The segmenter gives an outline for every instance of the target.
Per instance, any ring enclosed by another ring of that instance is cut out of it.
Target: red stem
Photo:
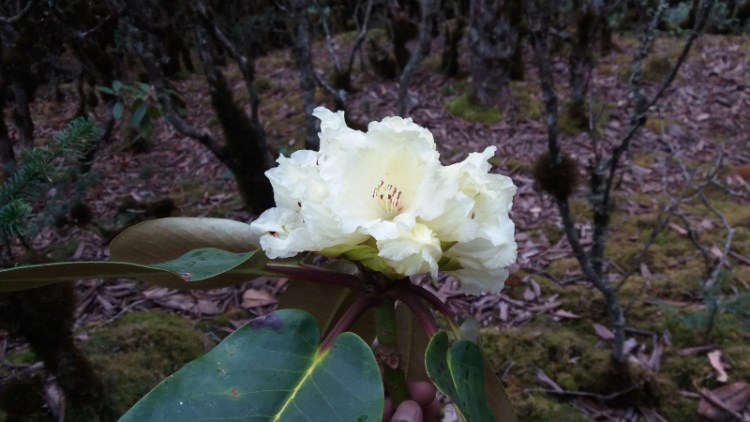
[[[341,286],[354,290],[363,291],[365,288],[363,280],[356,276],[335,271],[325,269],[312,265],[306,264],[302,264],[298,266],[292,266],[269,263],[265,266],[269,271],[289,277],[311,282]]]
[[[398,290],[394,290],[389,293],[397,300],[401,302],[409,308],[414,313],[423,329],[430,338],[438,332],[438,327],[434,318],[429,309],[422,303],[420,298],[413,294],[402,289]]]
[[[350,328],[357,319],[367,311],[377,305],[382,301],[382,298],[369,294],[360,296],[344,313],[341,317],[331,329],[321,343],[320,348],[321,353],[330,348],[336,337]]]
[[[424,300],[436,310],[445,316],[451,326],[451,330],[456,334],[458,331],[458,326],[455,321],[455,317],[453,313],[444,302],[443,302],[436,296],[427,290],[420,286],[414,285],[410,283],[404,283],[393,286],[393,290],[397,292],[400,291],[408,292],[408,294],[415,295]]]

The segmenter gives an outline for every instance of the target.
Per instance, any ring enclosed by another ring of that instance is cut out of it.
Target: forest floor
[[[520,420],[664,420],[725,419],[730,414],[750,421],[750,234],[750,185],[733,170],[750,162],[750,38],[708,35],[699,39],[667,95],[651,110],[646,127],[636,135],[619,178],[606,268],[615,284],[626,278],[618,294],[627,311],[627,353],[633,379],[618,379],[609,362],[612,337],[602,296],[580,277],[581,273],[562,232],[562,223],[552,200],[535,188],[531,173],[533,160],[547,148],[537,79],[527,50],[528,80],[512,83],[514,106],[498,112],[496,123],[469,122],[460,101],[468,83],[468,57],[461,56],[462,73],[454,79],[439,75],[439,48],[423,63],[410,90],[412,119],[432,131],[445,164],[461,160],[470,152],[497,145],[494,171],[509,175],[518,187],[511,216],[517,225],[518,259],[506,288],[500,294],[469,298],[450,277],[425,284],[462,316],[473,315],[485,328],[482,344],[505,384]],[[235,288],[198,292],[180,292],[128,280],[78,282],[77,338],[112,386],[130,377],[133,390],[121,392],[124,408],[161,378],[206,349],[250,317],[272,310],[284,284],[263,278]],[[99,227],[116,227],[131,200],[147,203],[170,197],[183,216],[213,216],[249,221],[231,175],[219,161],[196,142],[157,121],[150,149],[143,154],[131,151],[125,130],[117,130],[111,143],[100,151],[95,166],[102,179],[87,191],[86,200]],[[286,154],[301,147],[303,114],[294,63],[288,51],[279,51],[257,61],[262,120],[275,151]],[[592,122],[601,145],[613,145],[628,131],[630,102],[628,76],[636,41],[619,39],[620,51],[601,58],[590,78]],[[120,340],[150,320],[142,310],[162,310],[190,318],[174,320],[172,328],[159,326],[170,339],[144,341],[136,347],[155,347],[148,359],[184,341],[192,345],[159,370],[129,349],[103,357],[101,342]],[[92,226],[45,229],[33,244],[55,259],[106,259],[108,255],[101,231]],[[350,96],[348,112],[353,120],[366,123],[396,113],[396,85],[356,66],[353,81],[357,91]],[[194,126],[220,131],[201,77],[190,74],[175,84],[187,104],[188,119]],[[65,102],[55,102],[51,93],[42,93],[33,108],[39,140],[48,139],[66,123],[77,100],[72,87]],[[645,92],[654,92],[664,74],[659,63],[674,62],[682,44],[681,38],[659,38],[647,64]],[[563,127],[562,147],[579,163],[586,163],[593,153],[590,134]],[[585,184],[579,187],[572,204],[583,243],[590,246],[592,229]],[[0,357],[16,366],[35,363],[22,345],[0,333]],[[236,68],[226,69],[239,101],[248,102]],[[555,66],[563,103],[567,95],[566,65]],[[319,71],[330,72],[327,53],[318,45]],[[693,194],[711,179],[704,191],[707,203]],[[136,372],[139,364],[153,370],[148,376]],[[321,91],[319,101],[333,105]],[[731,242],[727,242],[728,227],[733,228]],[[649,241],[655,227],[663,229]],[[649,251],[638,261],[646,243]]]

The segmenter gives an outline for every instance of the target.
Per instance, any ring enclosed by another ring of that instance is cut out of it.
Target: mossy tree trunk
[[[474,100],[483,105],[505,106],[509,99],[509,83],[511,71],[512,59],[515,52],[520,28],[512,25],[511,12],[517,2],[513,0],[472,0],[470,7],[470,21],[468,34],[471,57],[471,72],[473,85],[471,94]]]

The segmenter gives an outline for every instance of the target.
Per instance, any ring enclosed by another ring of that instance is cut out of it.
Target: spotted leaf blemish
[[[275,331],[280,330],[283,326],[283,321],[281,317],[275,312],[253,319],[249,324],[252,329],[257,330],[269,328]]]

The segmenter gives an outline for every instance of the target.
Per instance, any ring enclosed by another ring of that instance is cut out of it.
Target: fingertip
[[[399,405],[391,418],[391,422],[423,422],[423,413],[421,408],[419,404],[412,400],[406,400]]]
[[[431,383],[426,381],[420,381],[409,384],[409,390],[411,398],[418,403],[420,406],[425,407],[432,403],[435,399],[437,390],[435,386]]]

